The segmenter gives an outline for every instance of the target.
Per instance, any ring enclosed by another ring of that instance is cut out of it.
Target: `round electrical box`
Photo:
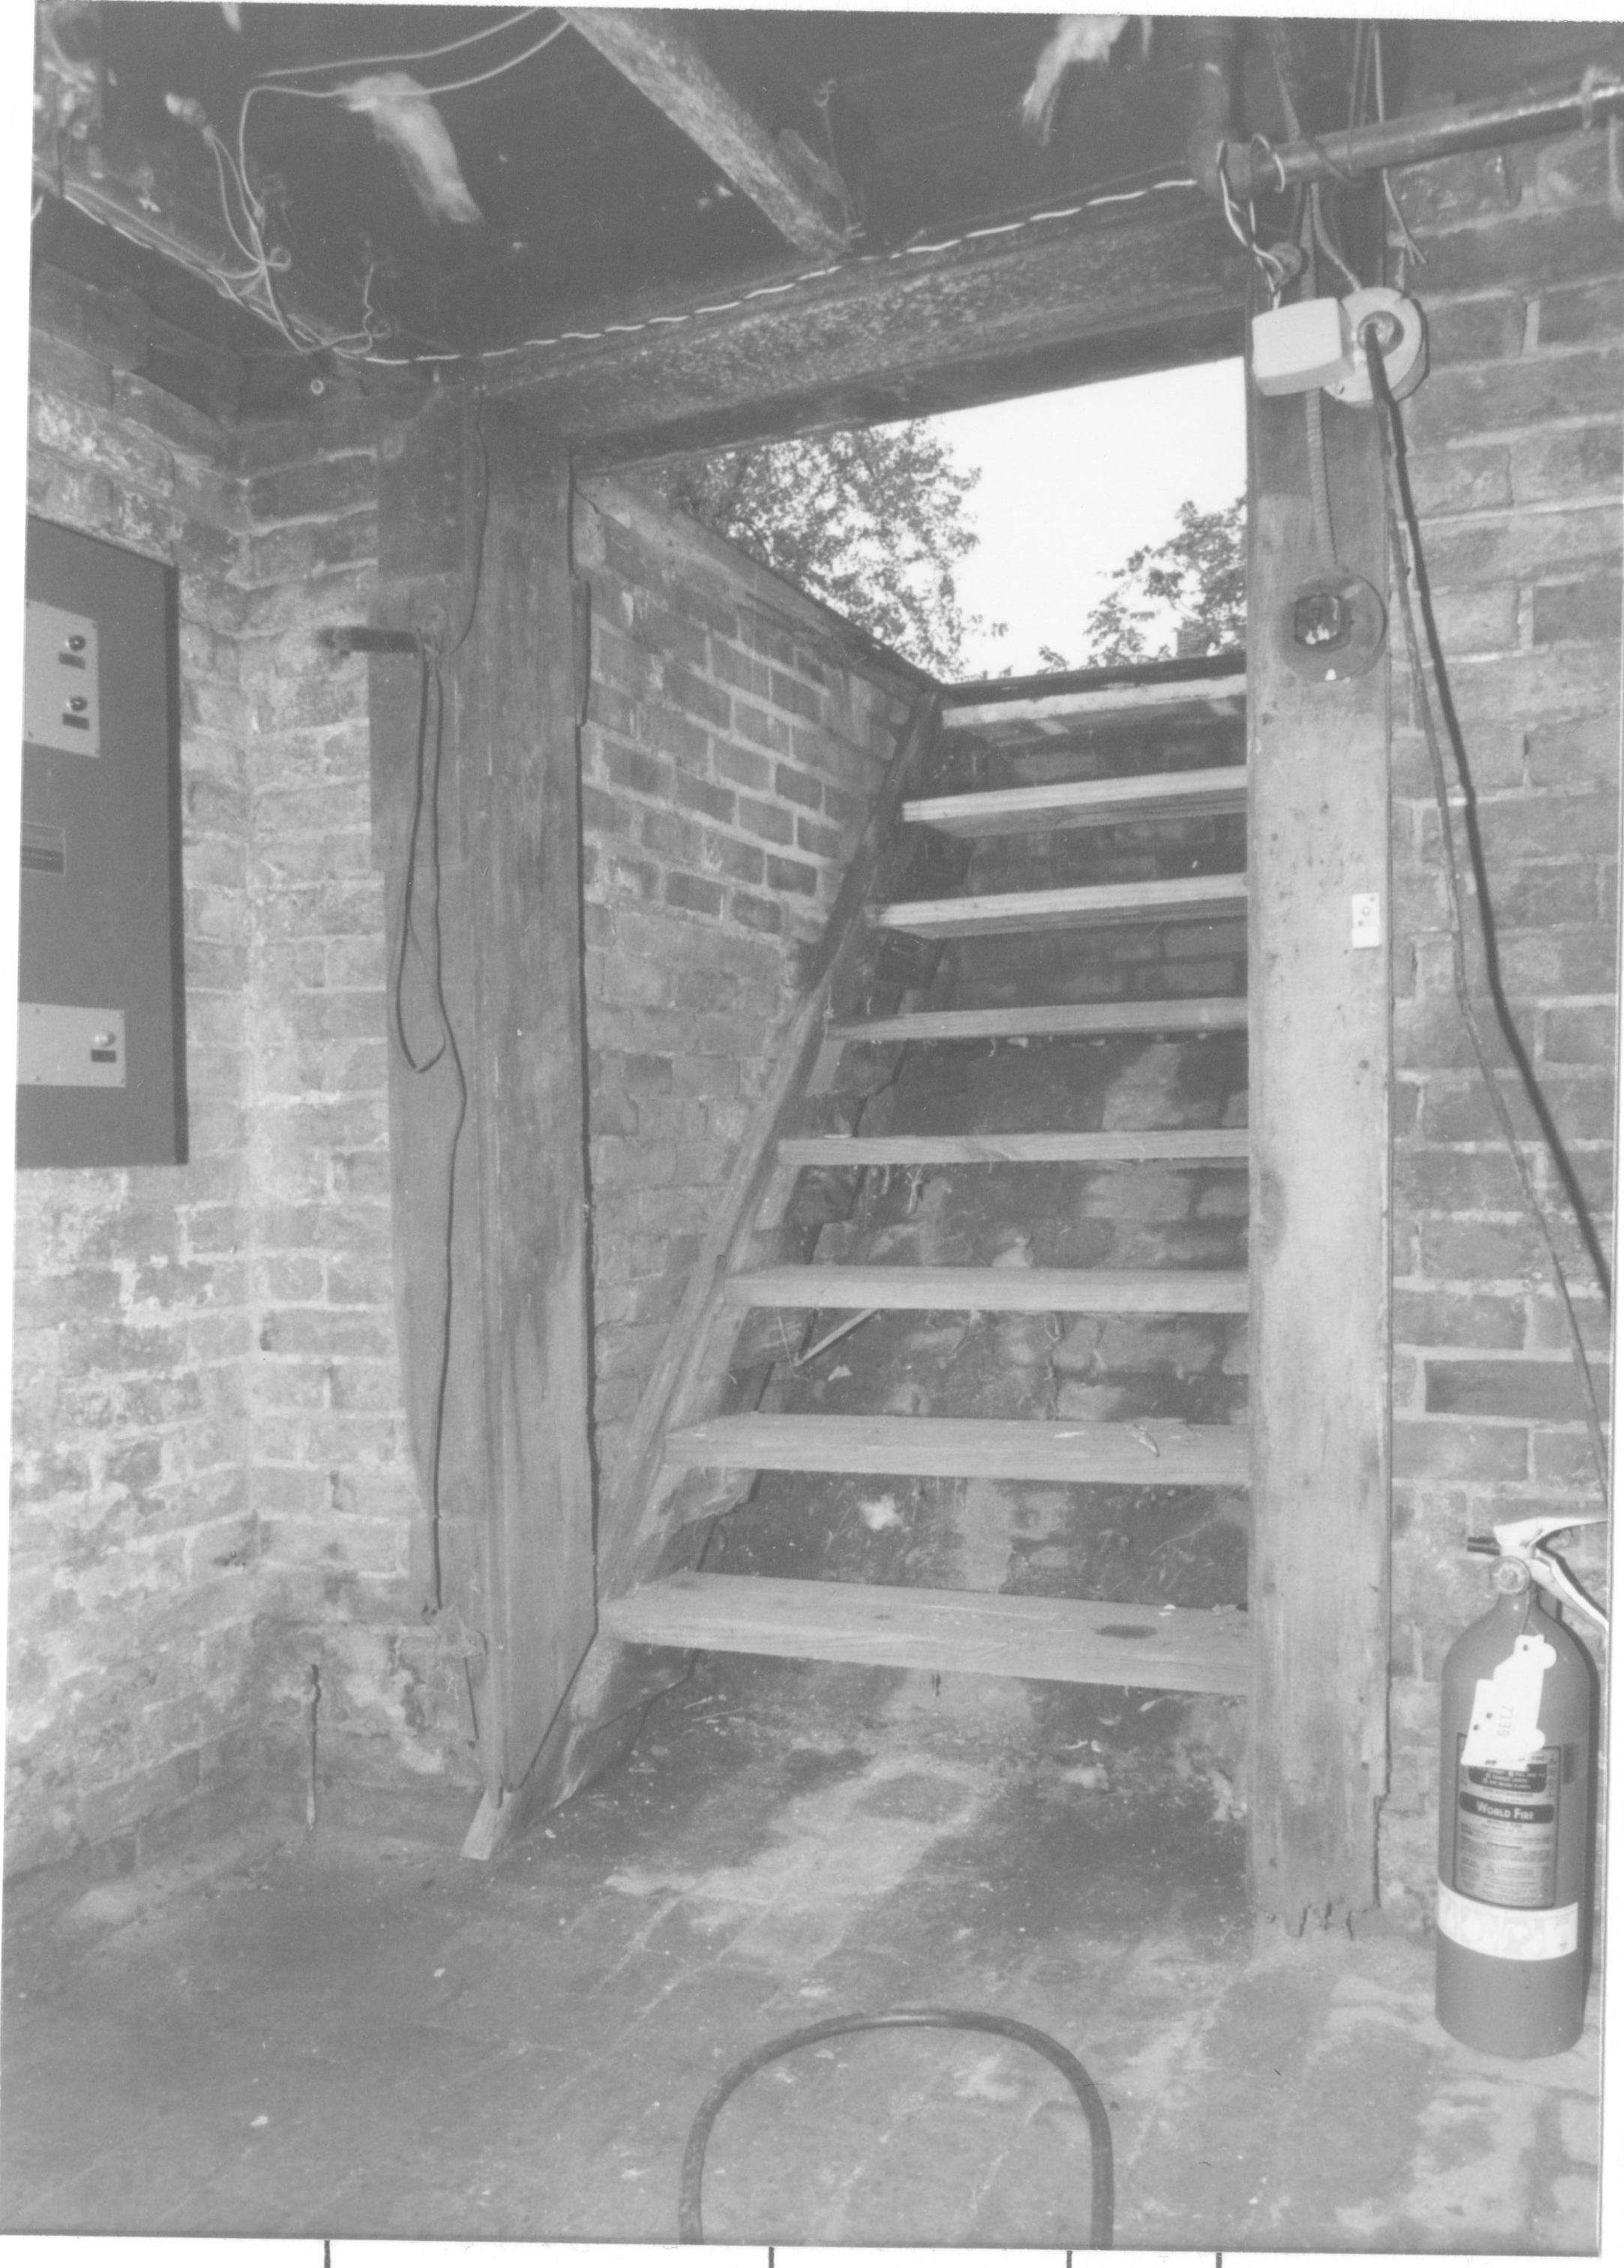
[[[1363,288],[1346,297],[1341,303],[1355,344],[1353,370],[1348,376],[1328,385],[1324,390],[1334,398],[1350,406],[1370,405],[1374,401],[1370,378],[1360,335],[1362,327],[1374,320],[1378,327],[1378,343],[1388,385],[1396,401],[1414,392],[1427,373],[1426,322],[1417,304],[1389,287]]]
[[[1298,585],[1287,598],[1277,618],[1276,635],[1282,659],[1295,674],[1314,682],[1331,683],[1361,674],[1373,665],[1385,647],[1386,612],[1380,596],[1366,579],[1341,571],[1315,578]]]

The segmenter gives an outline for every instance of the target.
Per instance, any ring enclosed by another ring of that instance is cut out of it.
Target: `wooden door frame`
[[[1388,655],[1348,680],[1312,684],[1282,659],[1282,618],[1296,585],[1324,567],[1313,528],[1304,396],[1264,399],[1249,389],[1250,513],[1248,596],[1253,1556],[1248,1598],[1255,1671],[1251,1719],[1251,1863],[1256,1911],[1291,1932],[1342,1922],[1377,1904],[1377,1820],[1387,1776],[1391,1443],[1391,930]],[[1388,556],[1376,414],[1325,401],[1323,425],[1337,560],[1386,596]],[[1354,943],[1354,896],[1377,899],[1379,941]]]

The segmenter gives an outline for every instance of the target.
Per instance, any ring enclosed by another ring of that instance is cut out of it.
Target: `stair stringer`
[[[678,1425],[723,1414],[736,1349],[749,1317],[725,1307],[723,1290],[731,1274],[785,1258],[788,1211],[800,1169],[780,1167],[775,1149],[783,1134],[826,1132],[849,1119],[853,1095],[834,1093],[846,1044],[827,1035],[837,1003],[849,1013],[861,958],[875,939],[865,914],[883,861],[896,836],[904,794],[935,743],[940,719],[940,688],[923,694],[888,770],[807,973],[807,990],[783,1042],[777,1071],[748,1128],[635,1417],[620,1480],[598,1513],[598,1600],[618,1597],[650,1575],[688,1564],[714,1519],[745,1495],[755,1476],[667,1469],[661,1451],[665,1436]],[[532,1820],[562,1802],[620,1757],[635,1739],[647,1705],[687,1674],[687,1653],[621,1644],[599,1627],[523,1781],[495,1799],[487,1792],[462,1846],[463,1857],[490,1859]],[[865,1049],[856,1103],[888,1085],[897,1049]],[[912,1008],[923,996],[908,985],[891,1008]]]

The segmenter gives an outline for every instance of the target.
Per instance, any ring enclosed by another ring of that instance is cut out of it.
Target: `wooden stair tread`
[[[724,1287],[731,1306],[822,1310],[942,1310],[1178,1314],[1246,1313],[1249,1281],[1245,1271],[1148,1270],[1126,1271],[981,1266],[835,1265],[812,1263],[768,1268],[733,1275]]]
[[[1250,1661],[1245,1611],[1175,1609],[1098,1602],[687,1572],[599,1603],[600,1625],[621,1642],[950,1672],[1018,1676],[1083,1684],[1242,1694],[1250,1689]]]
[[[784,1165],[832,1167],[989,1162],[1098,1164],[1245,1164],[1249,1157],[1249,1132],[1246,1128],[1206,1130],[1010,1132],[953,1135],[839,1136],[790,1137],[780,1141],[777,1156]]]
[[[832,1022],[827,1037],[846,1042],[970,1040],[1044,1036],[1053,1037],[1246,1030],[1249,1020],[1246,998],[1236,997],[918,1011],[890,1017]]]
[[[1195,718],[1233,717],[1244,709],[1246,689],[1246,673],[1230,670],[1206,677],[1107,687],[1075,687],[1044,692],[1032,690],[1015,696],[976,688],[980,697],[956,703],[951,691],[944,703],[939,730],[949,737],[973,733],[979,738],[1002,736],[1013,727],[1032,735],[1144,722],[1167,723],[1182,715]]]
[[[871,925],[930,936],[1025,933],[1110,923],[1231,916],[1246,911],[1247,887],[1244,873],[1005,892],[948,899],[894,902],[868,909]]]
[[[1183,817],[1238,813],[1246,807],[1246,776],[1244,765],[1135,777],[1122,777],[923,798],[903,802],[901,819],[955,836],[991,836],[1117,822],[1169,814]]]
[[[1246,1485],[1248,1471],[1248,1434],[1244,1425],[1193,1426],[1177,1420],[1149,1419],[1139,1425],[753,1412],[708,1420],[674,1431],[665,1440],[665,1461],[673,1467],[1024,1479],[1067,1484],[1099,1483],[1154,1485]]]

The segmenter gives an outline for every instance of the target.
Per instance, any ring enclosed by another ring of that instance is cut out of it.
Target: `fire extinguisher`
[[[1470,1538],[1467,1549],[1495,1553],[1494,1605],[1451,1647],[1443,1668],[1436,2012],[1443,2027],[1466,2045],[1499,2056],[1534,2058],[1572,2047],[1582,2029],[1589,1959],[1591,1822],[1598,1687],[1595,1669],[1584,1646],[1542,1607],[1541,1588],[1606,1630],[1606,1619],[1542,1543],[1557,1530],[1606,1521],[1603,1514],[1537,1517],[1495,1525],[1492,1537]]]

